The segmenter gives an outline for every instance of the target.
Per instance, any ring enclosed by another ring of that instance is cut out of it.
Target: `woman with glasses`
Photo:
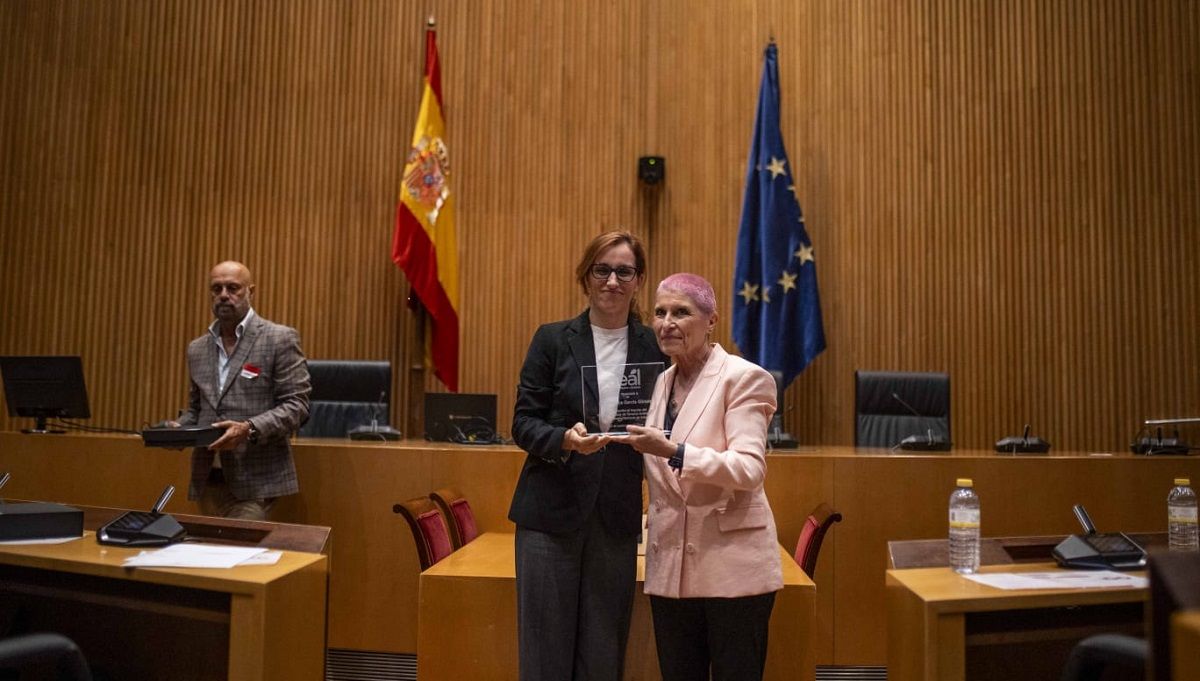
[[[636,580],[636,545],[640,535],[642,455],[605,435],[615,414],[618,385],[601,378],[598,389],[599,415],[590,435],[585,423],[582,368],[665,361],[650,329],[641,323],[635,298],[645,278],[646,257],[640,240],[626,232],[608,232],[591,240],[576,268],[576,279],[589,303],[578,317],[541,326],[535,333],[521,371],[512,430],[515,443],[528,453],[508,514],[517,527],[515,544],[520,678],[524,680],[620,679]]]
[[[767,428],[776,406],[776,383],[767,371],[726,351],[709,339],[717,321],[714,290],[704,278],[683,272],[663,279],[656,293],[653,324],[660,348],[672,359],[672,367],[658,379],[647,420],[650,427],[629,426],[627,442],[646,455],[645,472],[649,490],[645,591],[649,593],[660,669],[664,681],[706,681],[712,679],[761,679],[766,659],[768,623],[776,591],[782,588],[782,573],[775,524],[765,492]]]

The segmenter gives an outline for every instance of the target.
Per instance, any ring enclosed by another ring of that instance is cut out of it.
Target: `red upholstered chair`
[[[842,520],[842,515],[834,510],[827,503],[820,503],[806,519],[798,541],[794,556],[796,562],[810,578],[814,577],[819,551],[825,535],[831,525]]]
[[[438,507],[428,497],[419,497],[393,505],[393,511],[403,516],[407,522],[413,535],[422,572],[450,554],[453,549],[446,521]]]
[[[479,536],[473,512],[468,502],[457,489],[447,487],[435,491],[430,494],[430,498],[436,503],[448,521],[452,546],[456,550]]]

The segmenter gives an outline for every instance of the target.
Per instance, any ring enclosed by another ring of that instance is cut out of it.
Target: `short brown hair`
[[[596,258],[604,251],[623,243],[628,245],[633,253],[635,260],[635,265],[639,277],[644,276],[646,269],[646,261],[645,250],[641,241],[631,233],[624,231],[611,231],[597,235],[586,247],[575,269],[576,279],[585,295],[588,293],[588,279],[590,275],[589,271]],[[636,294],[631,301],[631,311],[640,321],[641,317]]]

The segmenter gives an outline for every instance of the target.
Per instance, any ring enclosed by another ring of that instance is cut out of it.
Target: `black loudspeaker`
[[[640,181],[648,185],[655,185],[661,182],[665,179],[665,158],[658,156],[645,156],[639,158],[638,165],[638,177]]]

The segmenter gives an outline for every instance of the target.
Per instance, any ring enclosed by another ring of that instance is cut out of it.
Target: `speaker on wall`
[[[658,156],[644,156],[639,158],[638,165],[638,177],[640,181],[648,185],[655,185],[661,182],[665,179],[665,158]]]

